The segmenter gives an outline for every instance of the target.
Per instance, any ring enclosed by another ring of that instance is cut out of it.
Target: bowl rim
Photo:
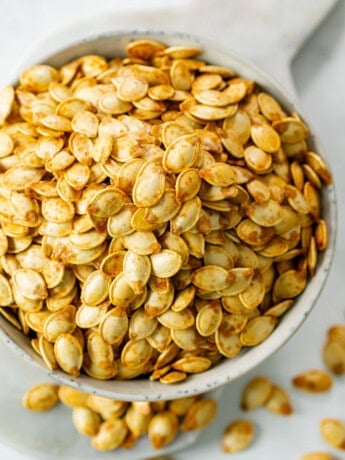
[[[177,384],[168,386],[157,382],[150,382],[147,378],[124,381],[115,380],[101,381],[82,375],[76,378],[70,376],[61,371],[50,371],[42,362],[38,355],[23,348],[12,336],[15,328],[10,325],[4,328],[1,324],[6,320],[0,317],[0,338],[14,351],[46,373],[61,384],[72,386],[86,392],[127,401],[142,400],[168,400],[206,392],[230,382],[242,376],[260,364],[279,350],[294,334],[303,323],[313,308],[327,279],[335,252],[337,225],[337,207],[335,187],[333,183],[323,189],[324,196],[328,195],[329,207],[323,211],[329,214],[327,221],[329,237],[328,245],[314,277],[310,279],[304,292],[296,300],[295,308],[299,304],[299,313],[296,319],[290,314],[294,309],[288,312],[275,330],[265,341],[233,359],[225,359],[204,373],[189,376],[187,380]],[[79,41],[70,40],[66,39],[66,29],[54,33],[48,36],[48,40],[54,39],[56,43],[60,43],[59,38],[67,44],[63,46],[55,45],[55,51],[46,55],[38,47],[45,49],[46,40],[39,42],[30,54],[30,58],[22,61],[21,67],[36,64],[34,54],[41,54],[40,63],[46,62],[60,54],[83,45],[91,45],[99,40],[107,40],[118,37],[125,40],[144,38],[166,41],[173,40],[183,40],[201,46],[204,52],[221,53],[227,59],[254,75],[261,87],[268,86],[271,94],[278,94],[278,100],[284,100],[285,104],[302,116],[310,129],[312,143],[317,144],[317,151],[329,167],[329,163],[323,147],[313,125],[300,106],[295,97],[285,87],[256,65],[224,46],[216,44],[210,40],[184,33],[151,29],[144,29],[128,30],[110,30],[100,34],[90,35]],[[121,382],[125,390],[118,392],[115,387]],[[233,362],[234,369],[227,371],[226,366]],[[212,372],[212,378],[207,378],[207,374]],[[300,299],[305,297],[308,298],[301,303]],[[146,385],[146,392],[141,388]],[[110,388],[103,389],[103,385]],[[266,82],[263,86],[261,81]]]

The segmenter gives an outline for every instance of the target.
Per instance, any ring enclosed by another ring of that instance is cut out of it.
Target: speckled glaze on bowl
[[[334,253],[337,223],[335,190],[333,185],[324,189],[322,197],[323,215],[327,223],[329,234],[329,244],[327,250],[320,254],[316,275],[310,280],[306,288],[296,301],[292,309],[286,313],[271,335],[261,345],[245,350],[236,358],[224,360],[204,373],[192,375],[185,381],[171,386],[143,379],[129,381],[119,381],[115,380],[105,381],[96,380],[84,375],[77,378],[73,378],[60,371],[52,372],[46,369],[47,374],[62,384],[73,386],[84,391],[121,400],[165,400],[203,393],[232,381],[248,372],[278,350],[296,331],[307,317],[316,302],[328,275]],[[124,54],[125,45],[132,40],[144,38],[159,40],[170,46],[177,45],[198,45],[204,50],[200,58],[210,63],[227,66],[243,77],[255,80],[261,87],[278,99],[289,112],[296,111],[305,120],[311,132],[309,145],[311,149],[319,153],[328,164],[323,148],[313,126],[288,91],[255,66],[228,50],[189,35],[168,33],[153,31],[134,31],[112,32],[85,39],[79,42],[73,42],[73,35],[64,31],[50,37],[22,64],[21,69],[37,63],[47,63],[58,67],[77,57],[88,54],[102,54],[109,57]],[[16,352],[34,365],[43,368],[44,364],[31,347],[29,339],[10,325],[5,319],[0,318],[0,337]]]

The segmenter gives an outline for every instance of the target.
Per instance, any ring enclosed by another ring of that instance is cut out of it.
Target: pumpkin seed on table
[[[262,376],[258,376],[249,381],[245,387],[242,394],[241,407],[243,411],[251,410],[261,406],[265,405],[268,400],[269,399],[273,389],[273,385],[271,381],[266,377]]]
[[[190,372],[201,372],[222,356],[233,357],[243,348],[256,345],[266,338],[317,269],[318,253],[326,249],[328,240],[327,226],[322,217],[319,194],[323,184],[330,184],[332,179],[326,164],[308,145],[308,129],[296,114],[290,114],[269,94],[261,91],[255,83],[235,75],[234,71],[198,60],[199,49],[187,46],[168,47],[153,40],[136,40],[126,46],[129,57],[110,60],[98,55],[82,56],[58,69],[45,65],[34,66],[21,73],[19,86],[0,89],[0,217],[1,293],[0,300],[1,314],[32,337],[32,343],[50,369],[59,366],[77,373],[72,364],[95,378],[132,378],[155,369],[154,377],[166,383],[176,383]],[[341,373],[343,368],[342,352],[338,340],[325,346],[324,357],[331,369]],[[137,440],[129,434],[125,442],[129,446]],[[142,356],[131,362],[137,346]],[[85,355],[79,353],[85,343],[90,348]],[[66,363],[60,347],[69,353]],[[184,355],[197,349],[198,354]]]
[[[303,372],[292,379],[292,383],[296,388],[307,392],[314,393],[324,392],[329,390],[332,385],[332,379],[330,375],[326,372],[322,370],[318,369],[313,369],[308,371]]]
[[[222,442],[222,450],[226,453],[230,453],[239,452],[245,449],[250,445],[253,440],[255,431],[253,423],[247,420],[237,420],[228,425],[224,432]]]
[[[23,398],[23,403],[24,407],[30,410],[37,411],[43,411],[48,410],[54,407],[57,403],[59,399],[58,396],[58,386],[53,384],[48,383],[38,384],[27,391]]]
[[[287,416],[291,415],[293,412],[293,407],[292,407],[288,393],[282,388],[274,384],[271,393],[267,401],[266,402],[265,407],[271,412],[278,415]]]
[[[338,449],[345,450],[345,425],[342,421],[335,419],[330,418],[324,419],[320,422],[320,431],[323,438],[327,443],[333,447]]]

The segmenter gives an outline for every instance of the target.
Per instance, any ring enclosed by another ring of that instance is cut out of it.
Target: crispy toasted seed
[[[159,449],[167,445],[173,441],[177,435],[179,422],[177,416],[171,412],[167,411],[163,411],[159,413],[154,415],[151,420],[148,427],[148,437],[154,449]]]
[[[204,290],[209,291],[221,290],[227,287],[231,283],[232,279],[227,271],[223,268],[216,265],[207,265],[200,268],[195,271],[192,276],[192,283],[197,287]]]
[[[320,219],[316,227],[315,234],[315,239],[317,248],[320,252],[326,249],[328,241],[328,235],[327,226],[325,220],[321,219]]]
[[[177,371],[171,371],[162,376],[159,380],[160,380],[160,383],[168,384],[172,384],[180,382],[186,379],[187,378],[187,374],[185,372]]]
[[[279,133],[281,141],[288,144],[295,143],[302,141],[309,135],[308,130],[305,124],[301,121],[291,117],[286,117],[279,120],[274,121],[272,125],[275,130]]]
[[[262,113],[268,120],[273,121],[278,120],[285,117],[286,115],[282,109],[279,103],[271,96],[264,92],[258,93],[258,102],[260,109]]]
[[[182,257],[176,252],[168,249],[164,249],[159,252],[150,256],[151,265],[153,274],[161,278],[167,278],[171,277],[177,273],[180,269],[182,265]]]
[[[292,384],[297,388],[304,391],[314,393],[324,392],[329,390],[332,385],[332,379],[330,375],[326,372],[317,368],[312,370],[306,371],[296,376],[292,380]]]
[[[83,365],[82,363],[83,369],[86,374],[93,378],[101,380],[108,380],[114,378],[118,374],[119,370],[118,365],[116,361],[108,362],[106,366],[101,367],[97,363],[93,362],[87,354],[85,354],[83,360]]]
[[[152,162],[146,162],[140,169],[137,177],[135,183],[132,194],[134,205],[141,207],[151,207],[159,201],[163,195],[165,186],[165,174],[162,167],[156,163]]]
[[[117,419],[113,418],[106,421],[101,424],[98,432],[96,436],[92,437],[91,444],[94,449],[101,451],[108,451],[116,449],[121,446],[126,437],[128,430],[126,423],[123,419]]]
[[[36,271],[28,269],[20,269],[15,271],[13,275],[13,282],[16,287],[21,290],[22,295],[26,298],[30,300],[41,300],[45,299],[48,295],[46,284],[42,276]]]
[[[131,42],[126,45],[126,52],[131,56],[139,59],[148,60],[152,59],[157,53],[161,52],[166,48],[163,44],[153,40],[136,40]]]
[[[170,143],[164,154],[163,159],[163,166],[166,172],[173,173],[178,173],[182,171],[186,168],[191,167],[198,157],[200,148],[200,141],[197,135],[193,134],[187,134],[189,135],[182,136],[178,138],[174,141]]]
[[[177,312],[181,311],[187,307],[193,302],[195,295],[195,287],[193,286],[187,286],[187,287],[179,291],[176,296],[171,308],[172,308],[173,311]]]
[[[320,431],[323,438],[327,443],[333,447],[338,449],[345,450],[345,424],[339,420],[330,418],[322,420],[320,424]]]
[[[266,407],[269,411],[278,415],[288,416],[292,414],[293,410],[289,397],[286,391],[282,388],[278,386],[274,385],[269,398],[266,403]]]
[[[107,420],[121,417],[124,413],[128,407],[128,403],[124,401],[120,401],[111,399],[93,394],[89,394],[87,398],[87,407],[97,413],[101,415],[102,419]]]
[[[306,284],[306,275],[301,271],[292,270],[288,270],[288,271],[280,275],[275,282],[274,287],[274,294],[277,299],[281,300],[295,297],[301,293],[304,289]]]
[[[48,90],[51,82],[58,80],[58,71],[54,68],[50,66],[46,65],[36,65],[21,73],[20,77],[20,81],[21,85],[31,91],[38,92],[43,92]]]
[[[280,146],[280,139],[278,133],[273,128],[268,125],[262,124],[254,124],[251,129],[251,136],[256,146],[264,151],[269,153],[273,153],[277,152]]]
[[[306,154],[306,158],[305,158],[307,163],[316,173],[323,181],[326,184],[331,184],[332,182],[332,178],[331,174],[323,160],[322,160],[320,156],[313,152],[307,152]]]
[[[261,406],[265,405],[269,398],[272,392],[273,386],[270,380],[266,377],[262,376],[258,376],[248,382],[242,393],[241,406],[242,410],[251,410]]]
[[[28,390],[24,396],[22,401],[25,408],[30,410],[37,411],[42,411],[49,410],[57,404],[58,400],[58,386],[50,383],[43,383],[35,386]]]
[[[121,358],[122,364],[126,367],[130,369],[135,369],[140,367],[146,364],[150,360],[152,353],[153,349],[145,339],[135,339],[127,342],[121,353]]]
[[[186,329],[190,327],[194,324],[195,319],[193,314],[191,310],[186,308],[181,311],[177,312],[170,309],[163,313],[157,318],[160,323],[164,326],[170,329]]]
[[[147,282],[151,274],[151,265],[149,257],[144,255],[139,255],[131,251],[127,251],[123,261],[123,267],[124,275],[128,283],[135,293],[138,294],[142,293]]]
[[[241,332],[240,337],[241,343],[246,346],[252,346],[256,345],[260,343],[268,337],[273,330],[277,322],[277,318],[266,316],[260,316],[250,320]]]
[[[326,342],[323,347],[322,356],[324,363],[330,371],[337,375],[341,375],[345,373],[345,351],[344,344],[340,341],[330,338]]]
[[[189,408],[182,422],[180,427],[181,431],[192,431],[202,429],[211,423],[214,419],[217,413],[217,405],[215,401],[211,399],[203,398],[203,399],[193,402]]]
[[[176,180],[176,198],[178,202],[184,202],[193,199],[199,192],[201,185],[201,181],[198,170],[193,168],[185,168],[178,176]]]
[[[126,248],[139,255],[148,255],[158,253],[160,249],[160,246],[156,238],[152,232],[148,231],[143,232],[137,231],[129,235],[123,236],[123,242]]]
[[[96,436],[100,428],[101,423],[101,419],[99,415],[95,412],[88,408],[84,407],[77,407],[73,409],[72,416],[73,423],[78,432],[86,436]]]
[[[233,169],[230,165],[218,162],[206,166],[208,167],[201,169],[199,173],[201,178],[202,178],[212,185],[223,187],[227,187],[237,181],[236,180],[237,176]]]
[[[65,405],[69,407],[78,408],[82,408],[86,407],[89,395],[81,391],[68,386],[63,385],[58,388],[58,396],[61,402]]]
[[[54,347],[54,352],[56,360],[60,368],[70,375],[75,376],[79,376],[83,360],[83,355],[81,346],[78,340],[72,334],[63,333],[58,336],[55,342]]]
[[[252,442],[254,437],[254,427],[253,423],[247,420],[237,420],[228,425],[224,432],[222,440],[222,450],[226,453],[230,453],[239,452],[246,449]]]
[[[197,356],[193,357],[182,358],[176,361],[172,364],[172,368],[179,371],[189,373],[198,373],[206,371],[212,364],[210,360],[204,357]]]

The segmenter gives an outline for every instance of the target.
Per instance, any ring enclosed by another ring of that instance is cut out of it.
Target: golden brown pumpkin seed
[[[177,416],[171,412],[167,411],[164,411],[154,415],[151,420],[148,427],[148,437],[154,449],[159,449],[167,445],[173,441],[177,435],[179,422]]]
[[[293,409],[289,397],[286,391],[282,388],[278,386],[274,385],[270,397],[266,403],[266,407],[269,411],[278,415],[287,416],[292,415]]]
[[[124,420],[118,419],[113,418],[106,421],[101,424],[97,435],[92,438],[91,443],[92,447],[100,451],[108,451],[116,449],[121,446],[127,434],[128,430],[127,426]]]
[[[162,249],[159,253],[153,254],[150,257],[151,264],[152,268],[152,273],[156,276],[163,278],[167,278],[171,277],[177,273],[180,269],[182,265],[182,257],[177,252],[167,249]]]
[[[216,265],[207,265],[200,268],[195,271],[192,276],[192,283],[197,287],[206,291],[213,291],[225,289],[232,281],[231,277],[227,271],[223,268]]]
[[[204,398],[200,400],[193,403],[188,410],[184,418],[180,427],[181,431],[192,431],[202,429],[211,423],[214,419],[216,415],[217,411],[217,405],[215,401],[211,399]]]
[[[294,270],[289,270],[278,277],[274,285],[274,294],[276,298],[281,300],[295,297],[301,293],[304,289],[306,284],[306,277],[305,273]]]
[[[194,324],[195,319],[193,314],[191,310],[186,308],[181,311],[177,312],[172,310],[168,310],[160,315],[157,319],[164,326],[170,329],[186,329],[190,327]]]
[[[223,435],[222,444],[222,450],[226,453],[230,453],[239,452],[245,449],[252,443],[254,436],[254,426],[251,421],[245,420],[238,420],[231,423],[226,429]]]
[[[58,388],[58,396],[61,402],[65,405],[69,407],[77,408],[81,408],[86,407],[87,402],[89,395],[81,391],[68,386],[63,385]]]
[[[24,396],[22,401],[25,408],[30,410],[37,411],[42,411],[49,410],[57,404],[58,400],[58,386],[50,383],[43,383],[35,386],[28,390]]]
[[[84,407],[75,407],[72,413],[72,417],[73,423],[78,432],[86,436],[96,436],[100,428],[101,423],[101,419],[99,415],[95,412],[88,408]]]
[[[89,306],[96,306],[100,304],[108,297],[108,293],[109,289],[110,279],[104,275],[101,271],[96,270],[89,275],[84,284],[82,288],[81,297],[82,302]]]
[[[335,448],[345,450],[345,424],[339,420],[335,419],[327,418],[329,419],[323,419],[320,424],[320,431],[323,438],[328,444]]]
[[[330,375],[326,372],[322,370],[316,369],[306,371],[296,376],[292,380],[292,384],[297,388],[304,391],[314,393],[322,392],[327,391],[331,388],[332,384],[332,379]]]
[[[178,138],[174,141],[170,143],[164,154],[163,159],[163,166],[166,171],[170,173],[178,173],[182,171],[186,168],[191,167],[198,157],[200,148],[200,142],[198,137],[194,134],[187,134],[189,135],[182,136]]]
[[[269,398],[271,394],[273,387],[272,383],[268,378],[261,376],[256,377],[249,382],[244,389],[242,394],[241,407],[243,411],[251,410],[261,406],[265,405]]]
[[[194,199],[199,192],[201,185],[201,180],[199,175],[199,171],[197,169],[189,168],[185,168],[178,176],[176,180],[176,198],[178,202],[183,202]]]
[[[294,118],[290,117],[287,117],[273,122],[273,128],[279,133],[281,141],[288,144],[295,143],[302,141],[309,135],[308,130],[304,123]]]
[[[160,249],[160,246],[156,238],[153,233],[148,231],[146,232],[139,232],[137,231],[129,235],[123,236],[123,242],[126,248],[139,255],[148,255],[158,253]]]
[[[260,316],[250,320],[242,331],[240,335],[240,339],[242,344],[246,346],[252,346],[256,345],[260,343],[268,337],[273,330],[277,322],[277,318],[266,316]]]
[[[324,363],[330,371],[337,375],[341,375],[345,373],[345,352],[343,343],[339,341],[330,338],[326,342],[323,347],[322,357]]]
[[[121,356],[121,361],[124,366],[130,369],[135,369],[140,367],[146,364],[150,360],[152,353],[153,349],[145,339],[135,339],[128,341],[122,351]]]
[[[22,296],[30,300],[41,300],[45,299],[48,295],[46,284],[42,276],[37,272],[33,270],[29,269],[20,269],[15,271],[13,275],[13,282],[16,287],[21,290]]]
[[[70,334],[65,333],[59,335],[56,340],[54,346],[54,353],[59,367],[67,373],[73,376],[77,376],[80,374],[80,370],[82,366],[83,359],[83,355],[81,346],[78,340],[74,336]]]
[[[197,357],[192,357],[182,358],[176,361],[172,364],[172,368],[176,370],[188,373],[198,373],[206,371],[211,365],[211,361],[204,357],[195,356]]]

